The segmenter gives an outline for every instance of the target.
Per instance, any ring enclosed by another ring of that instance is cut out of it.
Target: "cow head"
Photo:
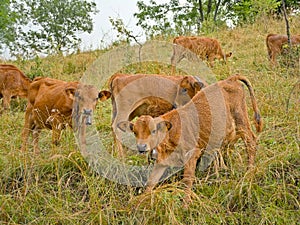
[[[192,97],[196,95],[196,93],[206,86],[206,83],[195,76],[196,77],[189,76],[185,76],[180,83],[178,87],[176,96],[175,101],[175,103],[174,108],[184,105],[191,100]]]
[[[136,140],[137,148],[140,153],[143,153],[154,150],[167,136],[168,135],[168,131],[172,128],[172,124],[170,122],[159,119],[161,117],[153,118],[150,116],[146,115],[145,117],[145,115],[140,117],[134,123],[127,121],[119,122],[117,125],[118,128],[124,132],[133,132],[135,136]]]
[[[105,90],[99,92],[93,85],[88,85],[80,84],[76,90],[70,89],[65,90],[69,94],[70,98],[72,96],[74,100],[73,113],[73,117],[76,127],[78,126],[80,116],[83,116],[83,122],[84,120],[86,125],[91,125],[92,123],[92,114],[95,108],[98,101],[98,100],[103,101],[104,101],[110,98],[111,94],[109,91],[105,91]]]

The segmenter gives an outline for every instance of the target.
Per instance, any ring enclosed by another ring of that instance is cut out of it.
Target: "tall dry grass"
[[[239,142],[233,149],[229,149],[223,155],[228,169],[219,169],[218,176],[212,168],[206,172],[198,172],[192,195],[193,201],[188,209],[183,209],[181,200],[184,194],[184,188],[180,181],[180,172],[157,187],[152,194],[144,194],[140,188],[131,187],[115,183],[100,176],[91,169],[80,153],[71,130],[67,130],[63,133],[61,145],[57,147],[50,144],[52,134],[48,131],[43,131],[40,142],[42,151],[39,155],[35,155],[30,148],[28,152],[20,152],[21,139],[20,135],[24,120],[24,108],[26,102],[14,103],[10,113],[1,115],[0,132],[0,224],[7,224],[294,224],[300,224],[300,150],[299,85],[293,88],[300,78],[300,67],[290,68],[279,67],[275,68],[269,66],[265,42],[266,33],[285,33],[284,21],[265,18],[252,25],[247,25],[231,30],[221,30],[205,35],[218,38],[225,51],[233,51],[233,56],[226,65],[217,62],[213,70],[219,80],[236,73],[240,73],[248,77],[254,88],[258,103],[264,122],[264,130],[259,136],[259,146],[256,159],[256,165],[253,170],[247,171],[246,156],[243,145]],[[104,51],[96,51],[64,57],[59,56],[33,60],[11,62],[18,66],[29,76],[47,76],[67,80],[78,80],[95,59]],[[97,107],[96,125],[105,144],[111,146],[112,142],[110,126],[111,110],[109,101]],[[291,33],[297,33],[300,29],[299,18],[291,18]],[[130,155],[129,162],[141,160],[138,156]],[[158,69],[148,67],[150,73]],[[287,112],[287,102],[289,98],[289,109]]]

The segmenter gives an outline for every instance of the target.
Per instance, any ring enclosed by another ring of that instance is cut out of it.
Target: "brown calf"
[[[52,130],[52,143],[57,145],[60,139],[61,131],[67,127],[72,127],[72,112],[74,99],[77,98],[77,102],[75,106],[77,116],[75,122],[76,127],[78,128],[80,122],[85,122],[86,126],[90,124],[90,116],[96,105],[98,99],[103,101],[110,97],[110,92],[104,91],[98,92],[94,86],[90,85],[84,85],[77,82],[67,82],[50,78],[35,78],[29,87],[28,98],[28,103],[25,114],[25,122],[22,134],[22,151],[26,150],[29,133],[32,132],[33,137],[34,149],[35,153],[39,151],[38,143],[41,130],[45,128]],[[82,114],[87,115],[83,121],[79,121],[79,116]]]
[[[283,50],[283,45],[284,45],[288,43],[288,39],[287,35],[275,34],[268,34],[266,38],[266,44],[268,52],[269,58],[269,59],[273,65],[276,65],[277,63],[276,59],[278,55],[282,54]],[[292,35],[291,38],[291,43],[292,45],[296,45],[300,44],[300,35]]]
[[[241,81],[247,86],[249,91],[253,109],[255,113],[255,123],[257,132],[262,131],[262,122],[252,87],[249,81],[244,76],[236,75],[230,77],[224,81],[220,81],[203,89],[194,96],[191,101],[179,109],[171,111],[161,116],[154,118],[150,116],[141,116],[134,124],[127,121],[118,123],[118,127],[123,131],[133,132],[136,138],[137,147],[140,152],[153,151],[157,151],[157,161],[149,178],[147,184],[147,191],[151,190],[157,182],[159,182],[166,169],[170,166],[184,167],[183,182],[187,185],[185,202],[188,203],[190,200],[189,194],[195,177],[195,172],[196,164],[205,151],[223,147],[229,144],[234,144],[240,137],[244,141],[248,155],[248,166],[250,167],[254,165],[257,144],[257,139],[251,128],[250,122],[248,116],[245,95]]]
[[[225,63],[227,59],[233,54],[231,53],[224,54],[218,41],[218,40],[210,38],[205,37],[185,36],[180,36],[173,39],[173,54],[171,58],[172,72],[173,73],[175,72],[175,68],[176,64],[180,62],[185,57],[189,60],[195,60],[194,53],[198,57],[203,60],[207,60],[212,68],[213,67],[215,59],[222,59]]]
[[[174,101],[176,98],[178,85],[184,80],[188,81],[190,85],[195,86],[198,92],[202,88],[208,84],[197,77],[187,76],[172,76],[153,74],[137,74],[133,75],[125,74],[115,74],[110,78],[109,83],[111,94],[113,111],[112,114],[112,126],[114,131],[116,144],[120,155],[123,156],[123,150],[122,145],[118,139],[120,132],[116,129],[116,125],[121,121],[127,120],[131,121],[136,117],[143,115],[149,115],[153,117],[156,117],[165,113],[180,105],[175,105]],[[189,93],[191,99],[196,93]]]
[[[19,70],[16,66],[7,64],[0,64],[0,98],[3,98],[2,105],[2,110],[6,110],[10,108],[10,104],[11,98],[19,97],[26,98],[27,96],[28,88],[31,82],[29,78],[25,76],[23,72]]]

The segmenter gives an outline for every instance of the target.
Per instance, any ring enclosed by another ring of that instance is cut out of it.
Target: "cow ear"
[[[76,88],[72,87],[69,87],[65,89],[65,91],[68,97],[73,100],[75,99],[75,96]]]
[[[198,82],[194,82],[193,85],[193,86],[196,91],[200,91],[201,89],[205,87],[204,83],[200,81],[196,81]]]
[[[187,76],[185,76],[182,80],[180,84],[183,86],[187,86],[189,82],[188,79],[190,78]]]
[[[168,121],[162,121],[158,123],[157,126],[157,130],[160,131],[168,131],[172,128],[172,124]]]
[[[110,98],[111,96],[111,92],[110,91],[102,90],[104,91],[100,91],[98,95],[98,98],[101,100],[99,101],[104,101]]]
[[[132,132],[133,130],[133,124],[131,122],[127,121],[121,121],[123,122],[119,122],[117,125],[117,126],[121,131],[126,132]]]

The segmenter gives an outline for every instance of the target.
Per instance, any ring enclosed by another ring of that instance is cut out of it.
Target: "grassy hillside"
[[[193,191],[193,202],[188,209],[183,209],[181,200],[185,190],[180,182],[180,174],[158,186],[151,195],[143,193],[140,189],[115,183],[98,175],[89,166],[81,155],[72,131],[67,129],[63,134],[61,146],[51,146],[51,132],[44,131],[40,140],[41,154],[35,155],[31,147],[26,153],[20,152],[21,132],[24,121],[24,113],[25,101],[13,102],[12,112],[1,115],[0,160],[0,224],[7,224],[289,224],[293,225],[300,224],[300,133],[299,100],[300,84],[291,92],[300,77],[300,65],[290,68],[280,67],[274,68],[269,65],[265,43],[266,33],[285,33],[285,25],[283,21],[266,18],[254,24],[230,30],[220,30],[205,35],[219,39],[225,51],[233,51],[233,56],[226,65],[217,63],[213,70],[219,80],[236,73],[246,75],[253,85],[258,103],[264,122],[264,130],[260,135],[255,169],[247,173],[247,162],[244,147],[241,142],[224,153],[227,169],[220,169],[217,177],[213,169],[203,173],[198,172]],[[20,67],[29,77],[46,76],[70,81],[80,79],[87,68],[100,56],[105,52],[100,50],[63,57],[51,57],[29,61],[21,61],[11,62]],[[98,105],[95,122],[103,141],[108,146],[112,145],[110,125],[111,111],[110,100]],[[299,17],[291,19],[291,33],[299,33],[300,28]],[[152,66],[143,69],[150,73],[164,72],[165,68],[156,68]],[[130,162],[137,163],[141,156],[130,155]],[[286,110],[289,98],[289,111]]]

